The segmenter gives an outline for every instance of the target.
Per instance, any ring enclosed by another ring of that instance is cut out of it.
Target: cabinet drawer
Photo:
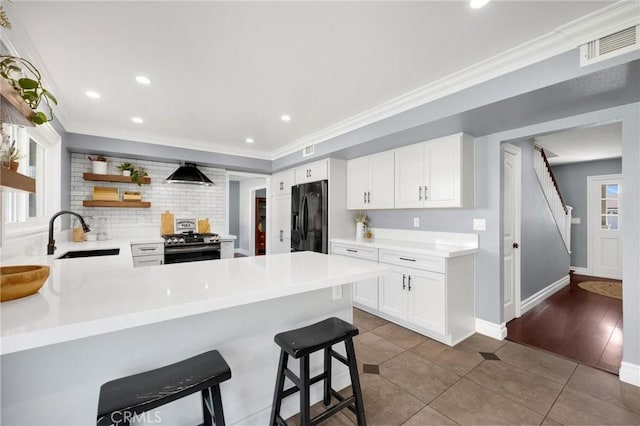
[[[416,254],[380,249],[379,262],[425,270],[442,273],[445,273],[445,258],[441,257]]]
[[[131,244],[132,255],[135,256],[162,255],[164,252],[164,243],[153,243],[149,244]]]
[[[374,261],[374,262],[378,260],[378,248],[365,248],[357,246],[351,246],[333,243],[331,253],[336,254]]]
[[[151,266],[158,265],[162,265],[164,261],[164,255],[161,254],[159,255],[143,256],[133,257],[134,267]]]

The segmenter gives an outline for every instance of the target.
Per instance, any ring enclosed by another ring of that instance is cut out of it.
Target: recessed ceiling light
[[[142,124],[143,123],[143,119],[139,117],[133,117],[132,116],[131,121],[138,124]]]
[[[85,94],[89,97],[93,99],[97,99],[101,98],[101,96],[98,92],[92,91],[86,91]]]
[[[245,142],[250,144],[254,142],[254,139],[252,138],[247,138],[246,137]]]
[[[470,3],[470,7],[474,9],[478,9],[481,8],[486,5],[489,1],[490,0],[471,0]]]
[[[291,119],[291,117],[289,115],[285,114],[281,116],[281,120],[285,122],[289,122]]]
[[[135,78],[138,83],[145,85],[149,85],[151,82],[151,81],[148,77],[141,75],[139,75],[135,77]]]

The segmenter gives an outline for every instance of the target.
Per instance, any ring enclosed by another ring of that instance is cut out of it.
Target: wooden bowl
[[[43,285],[50,273],[50,267],[41,265],[20,265],[18,266],[6,266],[0,267],[0,302],[11,300],[31,295],[37,292]]]

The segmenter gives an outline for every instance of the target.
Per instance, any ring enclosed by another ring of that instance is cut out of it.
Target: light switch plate
[[[415,227],[419,227],[420,225],[420,218],[418,217],[414,217],[413,220],[413,226]]]
[[[483,219],[479,218],[477,219],[473,219],[473,230],[481,231],[485,231],[486,229],[486,219]]]

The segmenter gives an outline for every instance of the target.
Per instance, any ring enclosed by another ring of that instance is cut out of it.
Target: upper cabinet
[[[286,195],[291,195],[291,187],[294,183],[294,170],[287,170],[272,175],[271,186],[271,196]]]
[[[302,166],[295,168],[295,184],[299,184],[309,182],[311,182],[328,179],[328,160],[321,160],[315,162],[306,164]]]
[[[472,207],[474,198],[473,188],[474,170],[474,142],[471,136],[461,133],[401,148],[395,151],[395,208],[417,208]]]
[[[388,151],[381,153],[354,159],[347,162],[347,208],[356,210],[375,209],[390,209],[394,207],[394,151]]]

